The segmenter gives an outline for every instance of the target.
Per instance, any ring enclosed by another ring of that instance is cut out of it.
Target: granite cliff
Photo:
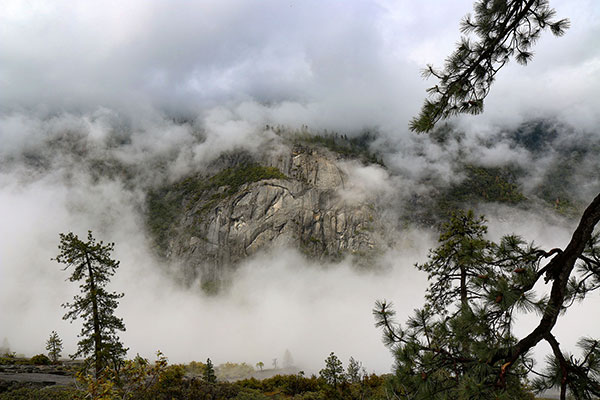
[[[328,260],[336,260],[352,254],[359,263],[376,255],[383,242],[381,218],[374,205],[375,198],[368,198],[357,201],[339,194],[348,184],[342,156],[321,146],[295,144],[282,145],[258,155],[241,152],[223,155],[208,168],[213,174],[195,174],[151,192],[148,197],[148,224],[153,235],[158,252],[172,263],[180,265],[189,280],[199,277],[206,288],[222,280],[224,271],[257,252],[277,246],[285,246],[299,249],[310,257]]]

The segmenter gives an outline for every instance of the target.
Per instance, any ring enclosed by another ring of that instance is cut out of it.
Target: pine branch
[[[518,63],[525,64],[532,58],[533,54],[529,49],[539,36],[540,31],[548,27],[555,36],[562,36],[569,25],[569,20],[551,21],[555,14],[554,10],[549,9],[547,0],[513,0],[495,3],[490,9],[488,1],[475,2],[475,20],[469,15],[462,20],[460,31],[465,34],[474,33],[481,39],[473,43],[467,38],[462,38],[456,50],[446,61],[445,69],[441,71],[435,69],[429,64],[422,74],[426,78],[434,76],[440,83],[426,90],[429,94],[418,116],[412,119],[409,126],[412,131],[421,132],[430,132],[440,120],[461,113],[477,114],[483,112],[483,101],[488,95],[496,74],[506,63],[512,55]]]
[[[504,381],[505,370],[508,371],[518,358],[526,353],[549,334],[555,325],[563,305],[567,292],[567,285],[575,264],[580,257],[592,235],[595,227],[600,220],[600,193],[586,209],[568,245],[563,252],[557,254],[549,264],[547,272],[553,279],[550,297],[538,326],[530,333],[513,346],[498,350],[492,359],[491,363],[501,362],[506,366],[499,378],[499,383]]]

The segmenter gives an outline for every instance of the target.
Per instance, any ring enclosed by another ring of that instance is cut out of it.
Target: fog
[[[231,362],[266,363],[290,350],[298,367],[316,373],[331,350],[345,361],[351,356],[361,360],[370,372],[389,372],[393,357],[381,342],[381,333],[374,328],[371,311],[377,298],[395,302],[400,322],[422,303],[427,278],[412,266],[426,260],[428,249],[436,246],[435,230],[405,227],[396,232],[395,245],[378,260],[378,268],[368,271],[357,269],[350,258],[340,263],[319,263],[290,248],[276,248],[247,260],[238,267],[230,287],[217,296],[206,296],[195,283],[183,288],[173,278],[168,265],[154,255],[143,221],[144,189],[160,178],[169,179],[194,170],[223,150],[238,148],[245,142],[251,152],[256,144],[278,139],[241,121],[178,124],[163,120],[149,130],[132,131],[122,145],[114,145],[115,125],[90,117],[65,116],[47,121],[32,119],[19,121],[19,127],[39,140],[26,140],[5,152],[5,164],[0,175],[1,260],[0,279],[0,337],[7,339],[13,351],[30,355],[43,352],[48,333],[55,329],[65,341],[65,354],[74,353],[80,324],[62,321],[62,303],[70,301],[79,288],[66,280],[69,274],[50,258],[57,256],[58,233],[72,231],[82,236],[90,228],[99,239],[116,243],[115,257],[122,263],[109,288],[125,294],[116,313],[125,320],[127,331],[120,336],[130,349],[129,357],[138,353],[149,359],[159,349],[174,362],[211,359],[217,363]],[[390,169],[348,161],[339,164],[349,177],[340,195],[348,201],[363,201],[374,194],[390,219],[395,219],[409,193],[433,190],[416,175],[393,172],[410,170],[405,163],[438,166],[428,172],[444,180],[452,175],[452,157],[444,156],[441,146],[420,138],[411,144],[413,152],[426,148],[425,154],[409,156],[393,149],[385,157],[392,161]],[[566,246],[576,222],[547,211],[530,211],[490,205],[477,210],[489,217],[491,238],[498,240],[503,234],[515,232],[545,248]],[[586,300],[585,307],[575,307],[558,323],[556,334],[567,348],[573,349],[578,336],[598,334],[598,322],[588,317],[600,304],[597,292]],[[487,148],[474,139],[465,143],[466,154],[474,160],[493,159],[488,153],[506,150],[506,159],[536,168],[536,162],[522,154],[527,150],[509,150],[503,142]],[[127,165],[136,166],[133,180],[96,176],[87,159],[119,159]],[[237,134],[247,128],[247,141],[234,144],[218,140],[222,135]],[[526,334],[538,318],[520,318],[519,333]],[[144,141],[145,136],[157,135],[159,128],[172,133],[167,140]],[[151,168],[160,158],[169,160],[163,170]],[[545,351],[540,348],[535,351],[540,361]],[[450,170],[442,171],[439,165],[446,165]],[[435,164],[435,158],[448,161]]]
[[[120,336],[130,348],[130,355],[140,354],[151,359],[155,351],[160,350],[174,362],[211,359],[215,362],[248,362],[252,365],[261,360],[268,366],[273,358],[281,358],[286,349],[290,350],[298,366],[316,373],[322,360],[333,350],[346,361],[351,355],[362,360],[371,371],[389,371],[392,358],[381,344],[379,332],[374,329],[371,311],[376,299],[386,297],[409,309],[420,307],[425,277],[414,273],[412,263],[422,259],[431,241],[429,233],[408,230],[401,239],[402,253],[389,253],[381,263],[389,268],[382,271],[357,271],[349,261],[335,264],[318,265],[308,260],[296,250],[283,248],[259,255],[240,266],[227,292],[214,297],[205,296],[196,284],[186,289],[179,286],[167,275],[166,270],[151,254],[136,204],[136,195],[118,183],[109,181],[91,184],[82,176],[74,177],[69,185],[61,184],[60,174],[51,174],[27,185],[11,180],[11,176],[2,175],[2,225],[0,297],[2,337],[7,337],[12,350],[32,355],[44,351],[44,341],[51,330],[56,330],[65,341],[65,353],[74,353],[79,324],[62,321],[61,303],[69,301],[78,290],[77,285],[66,281],[69,273],[49,259],[57,255],[58,232],[73,231],[82,235],[91,228],[99,238],[116,243],[115,257],[122,262],[109,288],[126,293],[116,313],[125,320],[127,331]]]
[[[562,39],[544,35],[535,48],[536,56],[526,68],[511,62],[499,74],[482,115],[457,117],[452,122],[462,136],[442,143],[407,132],[407,122],[420,108],[428,82],[421,81],[419,70],[427,63],[441,64],[458,38],[458,19],[471,10],[471,1],[431,2],[374,0],[365,2],[267,1],[255,4],[239,1],[172,2],[110,1],[101,4],[8,0],[0,19],[0,202],[0,340],[7,339],[13,351],[30,355],[43,352],[46,338],[55,329],[65,342],[65,354],[74,352],[80,325],[63,321],[61,304],[72,299],[78,288],[51,258],[57,255],[58,233],[72,231],[83,236],[90,228],[100,240],[116,242],[115,256],[122,263],[109,288],[126,293],[117,311],[128,327],[122,338],[132,357],[137,353],[150,358],[159,349],[174,362],[211,359],[215,362],[269,362],[289,349],[299,367],[315,373],[332,350],[346,363],[350,355],[362,361],[368,371],[389,372],[393,360],[373,325],[371,310],[377,298],[395,302],[400,322],[422,303],[427,279],[412,266],[427,259],[427,249],[435,246],[436,232],[422,228],[401,228],[395,245],[382,256],[377,271],[358,271],[350,261],[322,265],[288,248],[272,249],[242,263],[225,294],[209,298],[194,285],[182,289],[168,273],[169,267],[153,255],[142,216],[145,190],[164,179],[172,180],[202,169],[223,152],[242,148],[254,153],[279,140],[265,125],[281,125],[293,130],[307,124],[313,132],[333,130],[353,136],[367,128],[379,133],[372,149],[379,151],[388,169],[349,162],[342,165],[352,183],[339,194],[349,201],[361,201],[366,193],[375,194],[391,216],[402,212],[402,200],[415,193],[422,195],[464,177],[456,171],[456,158],[488,166],[515,164],[528,171],[528,180],[520,183],[527,194],[558,155],[552,146],[539,155],[514,145],[504,133],[530,120],[551,119],[561,128],[555,144],[600,140],[600,113],[600,5],[593,0],[551,1],[560,16],[570,17],[572,27]],[[491,206],[478,210],[488,215],[493,238],[514,231],[546,248],[565,246],[576,221],[545,213]],[[588,316],[600,303],[598,292],[559,321],[556,337],[572,349],[578,335],[600,335],[600,324]],[[599,189],[597,160],[589,159],[576,194],[587,203]],[[102,174],[92,162],[99,160],[127,171],[126,176]]]

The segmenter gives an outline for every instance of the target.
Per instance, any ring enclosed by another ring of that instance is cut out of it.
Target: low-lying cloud
[[[70,324],[60,319],[63,313],[60,304],[69,301],[78,290],[77,285],[66,281],[70,271],[61,271],[61,266],[50,259],[57,254],[58,233],[72,230],[82,236],[88,228],[94,230],[96,237],[116,243],[115,257],[121,261],[121,266],[110,285],[110,289],[126,293],[116,313],[125,319],[127,330],[121,337],[130,348],[130,356],[138,353],[150,359],[159,348],[174,362],[211,359],[218,363],[230,361],[270,364],[272,358],[281,357],[287,348],[291,351],[298,366],[312,372],[318,371],[321,362],[333,350],[346,361],[350,356],[361,359],[370,370],[380,372],[390,370],[391,357],[380,341],[380,333],[374,328],[371,310],[376,299],[383,297],[395,300],[401,309],[409,310],[420,305],[425,277],[414,273],[412,263],[423,255],[431,239],[425,232],[405,232],[402,249],[382,260],[383,269],[359,272],[350,261],[323,265],[307,259],[296,250],[283,248],[264,253],[240,265],[226,293],[214,297],[206,296],[196,284],[186,289],[177,285],[168,274],[168,268],[152,255],[135,206],[140,198],[116,182],[104,181],[92,184],[79,178],[64,186],[51,174],[41,180],[24,186],[12,181],[10,176],[2,175],[2,240],[0,251],[3,256],[0,285],[0,306],[4,311],[0,318],[0,337],[7,338],[13,351],[30,355],[44,351],[44,343],[50,331],[56,330],[64,340],[66,353],[74,353],[79,323]]]

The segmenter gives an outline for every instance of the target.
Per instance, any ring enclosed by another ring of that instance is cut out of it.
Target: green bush
[[[217,367],[216,372],[217,378],[222,381],[225,380],[237,380],[246,378],[251,377],[255,370],[253,367],[245,363],[240,364],[236,363],[226,362],[228,363],[221,364]]]
[[[16,356],[14,352],[8,352],[9,351],[6,352],[0,356],[0,365],[11,365],[15,364],[17,360]]]
[[[30,359],[31,364],[38,365],[49,365],[52,363],[50,359],[45,355],[43,354],[39,354],[34,356]]]
[[[323,383],[321,379],[314,377],[308,378],[297,375],[276,375],[270,378],[259,380],[252,378],[238,381],[236,384],[243,388],[253,390],[258,390],[267,393],[279,392],[289,396],[293,396],[311,392],[317,392],[322,389]]]
[[[206,366],[204,363],[195,361],[191,361],[190,363],[183,366],[185,370],[186,373],[195,376],[201,376],[204,374]]]

